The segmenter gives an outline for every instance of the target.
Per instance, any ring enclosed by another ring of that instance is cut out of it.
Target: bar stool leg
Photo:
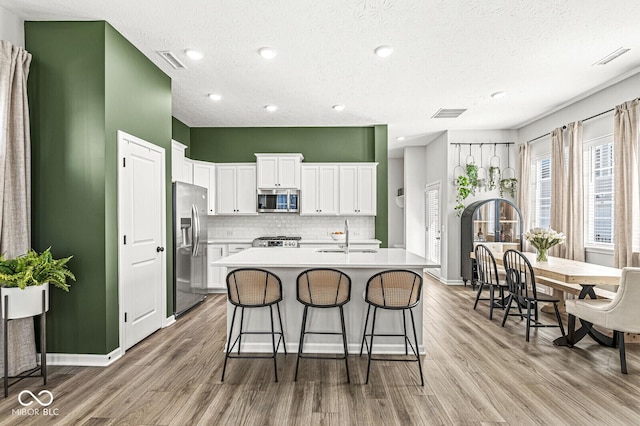
[[[285,357],[287,354],[286,342],[284,336],[284,332],[282,320],[279,307],[279,303],[276,303],[276,305],[280,327],[282,337],[282,341],[284,349]]]
[[[365,322],[363,337],[360,350],[360,356],[362,356],[363,350],[365,344],[366,334],[368,323],[371,305],[368,305],[367,314]]]
[[[408,337],[407,336],[406,323],[406,319],[405,310],[404,309],[402,310],[403,320],[404,339],[405,347],[405,355],[408,355],[408,346],[407,341]]]
[[[234,306],[231,325],[230,325],[228,341],[227,346],[225,353],[225,358],[223,366],[221,381],[224,381],[224,379],[228,358],[232,348],[231,347],[231,342],[234,323],[235,322],[236,312],[238,307]]]
[[[348,359],[348,350],[346,334],[346,330],[344,317],[343,308],[342,306],[339,306],[340,315],[341,319],[342,332],[343,344],[344,348],[345,364],[347,376],[347,380],[349,384],[350,382],[350,377]]]
[[[371,337],[370,346],[368,346],[368,358],[367,373],[365,385],[369,383],[369,379],[371,362],[372,354],[373,343],[375,330],[375,323],[377,311],[377,307],[375,307],[374,310],[372,322]]]
[[[274,367],[275,382],[278,382],[277,367],[277,362],[276,358],[277,352],[276,353],[275,335],[275,331],[272,305],[269,305],[270,313],[271,332],[272,340],[273,353]]]
[[[245,308],[242,305],[241,308],[240,328],[239,335],[238,347],[237,352],[239,356],[240,354],[240,353],[242,337],[243,321]]]
[[[300,360],[303,348],[304,337],[306,330],[306,325],[308,306],[305,305],[303,313],[303,317],[299,343],[298,352],[296,363],[296,369],[294,381],[297,381],[298,373],[299,362]]]
[[[416,356],[419,368],[419,370],[421,381],[421,386],[424,386],[424,379],[423,375],[421,362],[419,354],[419,349],[418,345],[417,336],[413,311],[409,309],[411,316],[413,330],[415,345]]]

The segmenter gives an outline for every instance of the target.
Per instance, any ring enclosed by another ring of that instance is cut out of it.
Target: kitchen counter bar
[[[404,249],[377,249],[375,253],[323,253],[313,248],[252,248],[216,261],[216,265],[227,267],[229,271],[240,268],[259,268],[271,271],[282,280],[283,300],[280,304],[287,348],[292,353],[297,352],[303,309],[303,305],[296,300],[296,278],[305,269],[326,267],[338,269],[349,275],[352,281],[351,300],[344,306],[349,354],[359,353],[366,313],[368,306],[363,297],[366,284],[369,278],[376,273],[390,269],[408,269],[422,275],[424,268],[436,268],[440,266]],[[309,309],[308,329],[316,331],[337,331],[341,328],[337,309]],[[342,353],[341,339],[335,336],[311,335],[305,339],[305,352],[322,353]],[[383,334],[397,333],[402,331],[402,315],[396,311],[378,310],[376,332]],[[266,330],[264,325],[269,324],[269,308],[246,309],[245,316],[245,330]],[[405,348],[403,339],[396,337],[376,337],[375,353],[404,354]],[[271,342],[269,336],[259,335],[249,335],[243,338],[242,350],[246,352],[271,352]],[[416,322],[419,351],[424,354],[422,339],[422,301],[413,309]],[[233,305],[227,302],[227,334],[229,330]],[[407,324],[409,333],[411,324]]]

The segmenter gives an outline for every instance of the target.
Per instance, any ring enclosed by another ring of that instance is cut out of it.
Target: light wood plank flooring
[[[364,385],[366,357],[350,356],[352,385],[345,384],[343,361],[302,360],[298,382],[293,382],[296,355],[278,356],[280,383],[273,383],[272,360],[230,360],[225,383],[220,383],[226,322],[224,295],[213,295],[199,308],[179,319],[176,324],[158,332],[128,351],[125,356],[108,368],[50,367],[49,384],[42,388],[40,379],[31,379],[11,388],[9,398],[0,401],[0,424],[139,425],[299,425],[323,424],[352,425],[467,424],[544,425],[640,425],[640,345],[628,345],[629,375],[620,374],[617,350],[598,346],[587,337],[574,349],[555,347],[551,341],[560,334],[557,328],[532,331],[531,343],[524,342],[524,323],[510,317],[505,328],[500,327],[501,312],[497,311],[493,321],[489,321],[486,302],[472,311],[474,292],[468,287],[447,287],[427,277],[424,290],[425,387],[419,387],[416,363],[373,363],[370,385]],[[25,388],[35,393],[43,389],[49,389],[56,399],[49,409],[57,409],[58,416],[12,415],[12,409],[20,409],[16,395]]]

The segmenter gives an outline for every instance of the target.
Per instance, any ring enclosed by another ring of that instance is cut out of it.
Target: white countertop
[[[232,244],[236,243],[241,244],[245,243],[250,244],[253,242],[253,238],[234,238],[231,237],[227,238],[209,238],[207,241],[208,244]]]
[[[227,238],[209,238],[207,241],[208,244],[222,244],[245,243],[251,244],[253,242],[253,238],[247,238],[249,237],[241,238],[237,238],[229,237]],[[331,244],[333,245],[344,244],[344,240],[322,239],[301,239],[299,244]],[[379,244],[382,242],[376,239],[356,239],[351,241],[352,244]]]
[[[231,267],[258,267],[267,268],[271,267],[282,268],[302,268],[323,266],[328,267],[359,268],[436,268],[441,266],[420,256],[402,249],[395,248],[391,249],[377,249],[376,253],[321,253],[314,248],[251,248],[238,253],[225,257],[212,263],[212,265]]]

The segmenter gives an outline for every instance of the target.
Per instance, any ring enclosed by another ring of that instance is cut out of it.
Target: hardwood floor
[[[42,388],[40,379],[31,379],[11,388],[9,398],[0,401],[0,424],[139,425],[228,425],[245,424],[303,425],[316,424],[359,425],[457,424],[640,425],[640,345],[627,345],[628,375],[621,375],[617,350],[601,347],[588,338],[572,349],[554,346],[551,341],[560,334],[558,329],[533,329],[529,344],[524,339],[524,324],[511,317],[504,328],[500,327],[501,311],[495,311],[494,321],[489,321],[486,302],[473,311],[474,292],[468,287],[447,287],[427,277],[424,289],[424,336],[426,355],[423,359],[425,386],[420,387],[415,363],[374,362],[369,386],[364,384],[367,357],[350,356],[351,385],[346,384],[343,361],[301,360],[298,382],[293,382],[296,355],[278,355],[279,383],[273,383],[272,360],[230,360],[224,384],[220,382],[226,322],[224,295],[212,295],[201,307],[179,319],[175,325],[159,331],[127,352],[125,356],[108,368],[50,367],[49,384]],[[11,411],[21,409],[16,396],[24,388],[36,394],[43,389],[51,391],[56,399],[47,409],[56,410],[57,416],[19,415]]]

